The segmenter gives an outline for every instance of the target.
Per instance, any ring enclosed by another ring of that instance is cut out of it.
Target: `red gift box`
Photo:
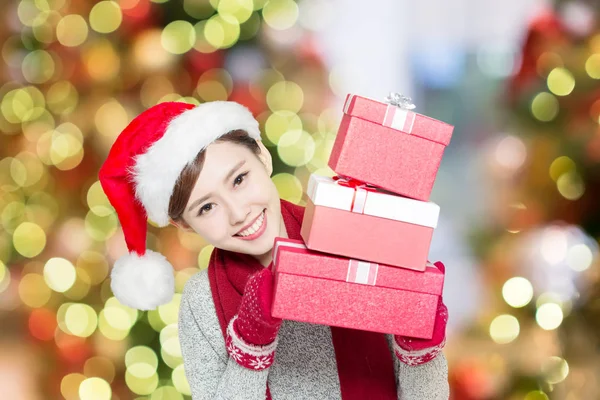
[[[403,109],[397,106],[355,95],[348,94],[344,108],[344,113],[330,157],[328,164],[337,174],[357,179],[388,190],[401,195],[425,201],[429,199],[444,151],[451,138],[453,126],[426,116]]]
[[[434,266],[428,266],[424,272],[420,272],[379,264],[365,262],[313,251],[306,248],[302,241],[276,237],[273,256],[273,269],[275,280],[272,315],[279,318],[326,325],[335,326],[428,339],[432,337],[438,302],[443,290],[444,274]]]
[[[301,235],[308,249],[374,262],[421,271],[425,269],[433,232],[439,217],[439,206],[432,202],[424,202],[400,196],[342,179],[337,180],[312,174],[309,180],[307,193],[309,197],[301,227]]]

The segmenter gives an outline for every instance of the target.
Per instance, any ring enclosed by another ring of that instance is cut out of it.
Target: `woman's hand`
[[[440,297],[438,305],[433,335],[432,339],[424,339],[408,337],[397,335],[394,336],[394,344],[395,353],[401,361],[409,365],[418,365],[423,364],[435,358],[445,345],[446,328],[448,317],[448,311],[443,301],[442,297]],[[434,264],[441,272],[445,273],[445,266],[441,261]]]
[[[271,308],[273,296],[273,276],[269,267],[268,267],[251,276],[246,285],[237,316],[233,326],[237,334],[247,343],[259,346],[264,346],[273,342],[277,336],[279,330],[283,319],[271,317]]]

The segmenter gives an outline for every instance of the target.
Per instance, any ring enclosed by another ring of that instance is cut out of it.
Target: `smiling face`
[[[258,156],[245,146],[231,142],[215,142],[206,147],[204,163],[192,190],[182,215],[185,225],[196,232],[215,247],[225,250],[252,255],[260,261],[268,264],[275,236],[287,236],[281,215],[279,194],[270,176],[272,172],[272,166],[270,154],[263,144],[259,142],[260,152]]]

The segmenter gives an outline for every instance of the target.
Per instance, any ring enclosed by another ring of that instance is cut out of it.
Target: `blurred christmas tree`
[[[511,133],[497,141],[487,159],[494,195],[492,202],[490,223],[475,233],[475,248],[481,258],[490,286],[495,289],[488,309],[495,314],[485,318],[457,347],[470,349],[452,372],[455,399],[600,399],[600,265],[598,259],[598,241],[600,235],[600,34],[598,2],[560,1],[532,21],[524,38],[519,68],[510,80],[499,111],[504,130]]]
[[[249,107],[260,121],[264,141],[273,153],[275,182],[283,198],[300,203],[308,173],[325,168],[332,135],[336,132],[335,116],[327,107],[333,97],[327,72],[313,44],[313,33],[320,27],[314,3],[307,4],[302,11],[294,0],[13,0],[0,2],[2,55],[6,67],[1,70],[0,141],[0,326],[16,326],[11,341],[18,337],[43,354],[38,391],[40,399],[129,399],[150,394],[151,398],[180,399],[190,394],[185,378],[177,336],[178,296],[171,304],[147,313],[122,307],[110,291],[109,267],[126,249],[117,218],[101,189],[96,174],[116,137],[132,118],[149,106],[165,101],[199,102],[231,99]],[[176,267],[176,290],[180,293],[187,278],[206,266],[211,248],[197,236],[170,228],[150,230],[148,247],[159,248]]]

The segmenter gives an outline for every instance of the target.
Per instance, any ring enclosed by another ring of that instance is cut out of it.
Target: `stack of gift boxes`
[[[409,110],[413,107],[403,95],[391,94],[385,103],[355,95],[348,95],[344,107],[344,114],[328,164],[339,175],[333,178],[311,174],[308,186],[308,200],[301,230],[302,240],[276,238],[273,253],[275,288],[272,310],[273,316],[293,320],[422,338],[431,338],[439,299],[442,293],[444,274],[428,262],[428,254],[433,231],[438,222],[439,206],[428,201],[445,148],[450,142],[453,126]]]

